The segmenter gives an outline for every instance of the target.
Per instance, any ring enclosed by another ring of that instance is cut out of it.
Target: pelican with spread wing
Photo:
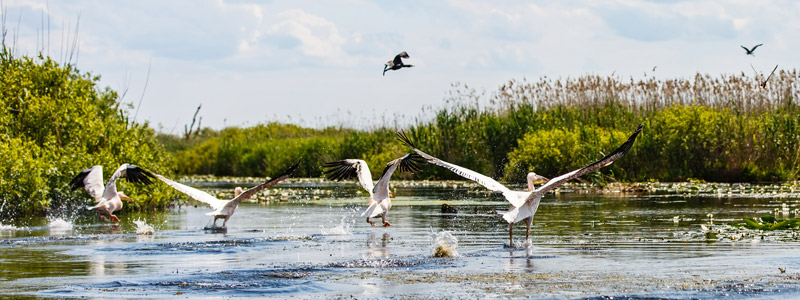
[[[471,170],[439,159],[419,150],[403,132],[398,132],[398,139],[426,159],[430,163],[443,167],[463,177],[474,181],[492,191],[501,192],[506,199],[511,205],[509,211],[499,212],[510,225],[509,230],[509,246],[513,246],[513,224],[527,219],[526,240],[528,239],[533,218],[543,195],[567,181],[609,165],[626,154],[631,148],[642,128],[640,124],[628,140],[611,153],[597,161],[584,167],[562,175],[552,179],[539,188],[534,188],[534,181],[547,179],[532,172],[527,175],[528,191],[513,191],[491,178]]]
[[[213,226],[216,228],[216,223],[219,218],[224,220],[221,228],[225,228],[228,220],[234,213],[241,201],[250,197],[263,189],[273,186],[289,177],[299,166],[299,159],[295,164],[280,174],[269,180],[259,185],[244,191],[240,188],[235,189],[234,198],[230,200],[221,200],[203,191],[171,180],[159,174],[155,174],[155,177],[159,179],[176,190],[183,193],[196,200],[207,204],[215,210],[205,215],[214,216]]]
[[[330,180],[341,180],[356,177],[361,185],[369,194],[368,208],[361,215],[362,217],[366,216],[366,222],[373,226],[377,226],[374,222],[370,221],[371,218],[380,217],[382,221],[383,226],[387,227],[392,225],[386,220],[386,215],[391,206],[391,194],[389,188],[389,182],[392,175],[398,169],[402,172],[416,172],[422,169],[417,164],[423,161],[421,157],[415,153],[409,153],[388,163],[384,169],[382,174],[376,185],[373,185],[372,176],[366,162],[358,159],[348,159],[326,163],[324,166],[326,177]]]
[[[97,211],[100,218],[107,222],[119,222],[119,218],[112,213],[119,210],[124,206],[122,200],[129,201],[133,200],[123,193],[117,191],[116,184],[117,179],[124,178],[128,181],[133,183],[150,184],[153,177],[151,173],[134,165],[126,164],[122,164],[118,168],[112,175],[107,183],[103,186],[103,175],[102,166],[98,165],[83,170],[75,177],[71,180],[70,185],[71,189],[73,190],[83,187],[90,196],[94,198],[97,204],[87,209]],[[105,216],[109,216],[110,220]]]

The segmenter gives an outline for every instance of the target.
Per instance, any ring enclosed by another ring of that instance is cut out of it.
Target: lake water
[[[545,196],[536,215],[529,246],[524,241],[524,224],[515,227],[515,247],[508,247],[508,225],[492,211],[508,207],[502,199],[466,182],[400,182],[388,218],[393,227],[370,227],[358,214],[365,208],[366,196],[352,184],[321,183],[317,180],[299,180],[283,184],[260,197],[275,199],[265,204],[243,203],[228,223],[227,232],[204,231],[213,218],[203,215],[211,210],[195,201],[171,211],[147,213],[122,212],[119,226],[104,223],[89,213],[65,219],[33,219],[0,226],[0,294],[17,298],[170,298],[215,299],[235,297],[316,298],[423,298],[642,298],[653,299],[730,298],[800,298],[800,241],[792,230],[762,232],[723,225],[769,214],[781,219],[800,217],[793,211],[800,206],[800,196],[789,186],[755,186],[719,185],[709,192],[709,185],[658,185],[643,193],[584,193],[576,185]],[[212,191],[230,193],[232,183],[192,183]],[[455,206],[457,213],[441,213],[442,203]],[[432,257],[437,251],[450,256]],[[717,234],[709,239],[707,231]]]

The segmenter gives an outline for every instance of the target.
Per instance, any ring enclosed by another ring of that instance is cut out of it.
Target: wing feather
[[[529,201],[540,195],[542,195],[562,184],[567,181],[581,176],[587,173],[594,171],[611,164],[618,159],[624,156],[632,147],[639,133],[641,132],[643,125],[640,124],[633,134],[629,138],[628,140],[612,152],[599,160],[584,167],[562,175],[552,179],[545,184],[538,188],[525,200]]]
[[[83,170],[71,180],[70,185],[71,189],[74,190],[83,187],[90,196],[95,199],[96,202],[101,202],[104,190],[102,166],[98,165]]]
[[[362,188],[372,194],[374,186],[371,173],[367,164],[365,161],[357,159],[347,159],[343,160],[325,163],[323,167],[325,176],[330,180],[339,180],[353,178],[353,177],[357,178]]]
[[[391,176],[398,169],[402,172],[408,172],[413,173],[421,170],[418,164],[423,162],[423,158],[415,153],[408,153],[402,157],[389,162],[384,169],[380,178],[373,189],[374,199],[384,199],[389,197],[388,192],[388,187]]]
[[[176,182],[163,176],[159,174],[155,174],[155,177],[159,179],[171,187],[178,191],[183,193],[196,200],[207,204],[213,208],[213,209],[217,210],[225,206],[229,201],[224,200],[220,200],[213,196],[205,192],[195,188]]]
[[[404,144],[409,147],[425,159],[430,163],[443,167],[462,177],[473,181],[483,186],[492,191],[503,192],[503,193],[510,192],[510,189],[493,179],[489,177],[469,169],[441,160],[426,153],[417,148],[405,134],[405,133],[401,131],[397,133],[397,138]]]
[[[264,183],[249,189],[240,194],[239,196],[230,201],[227,205],[231,205],[239,203],[242,200],[250,197],[256,193],[266,188],[273,186],[289,177],[298,167],[300,163],[300,159],[295,164],[278,175]]]

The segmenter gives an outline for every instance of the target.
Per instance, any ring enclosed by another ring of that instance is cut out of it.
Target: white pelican
[[[528,191],[512,191],[493,179],[466,168],[440,160],[420,150],[407,138],[403,132],[398,132],[398,137],[402,142],[424,158],[430,163],[441,166],[463,177],[474,181],[493,191],[502,192],[504,196],[511,204],[510,210],[505,212],[498,212],[510,224],[509,231],[509,246],[513,246],[513,224],[527,219],[526,240],[528,239],[533,218],[543,195],[567,181],[609,165],[626,154],[631,148],[642,128],[640,124],[628,140],[611,153],[597,161],[584,167],[562,175],[552,179],[538,189],[534,189],[534,181],[547,179],[532,172],[527,175]]]
[[[393,60],[391,61],[386,62],[385,65],[383,72],[383,76],[385,76],[385,72],[389,70],[398,70],[404,67],[413,67],[413,65],[409,64],[405,64],[402,62],[402,58],[410,58],[406,51],[403,51],[395,56]]]
[[[159,174],[155,174],[155,177],[161,180],[176,190],[185,194],[196,200],[207,204],[212,207],[214,211],[207,213],[208,216],[214,216],[213,226],[216,228],[216,223],[218,219],[224,219],[223,223],[221,228],[225,228],[228,220],[234,213],[241,201],[250,197],[256,193],[268,187],[273,186],[287,178],[298,168],[300,160],[280,174],[269,180],[259,185],[244,191],[240,188],[236,188],[234,198],[230,200],[221,200],[203,191],[171,180]]]
[[[402,172],[415,172],[421,170],[417,163],[422,162],[422,157],[414,153],[409,153],[402,157],[389,162],[384,169],[382,174],[376,185],[373,186],[372,177],[370,171],[366,162],[358,159],[348,159],[337,161],[329,162],[324,165],[326,177],[330,180],[339,180],[357,177],[360,184],[369,194],[368,208],[361,215],[362,217],[366,216],[366,222],[373,226],[376,226],[374,222],[370,221],[370,218],[381,217],[384,228],[392,225],[386,219],[386,215],[391,206],[391,194],[389,190],[389,182],[394,171],[398,169]]]
[[[104,187],[103,182],[103,175],[102,166],[98,165],[83,170],[75,177],[71,180],[70,185],[71,189],[73,190],[83,187],[91,197],[95,198],[96,205],[87,209],[97,211],[100,218],[107,222],[119,222],[120,220],[113,213],[119,210],[124,206],[121,200],[132,201],[132,199],[123,193],[117,191],[116,184],[116,180],[120,178],[126,178],[128,182],[136,183],[149,184],[153,182],[149,179],[154,177],[152,174],[134,165],[126,164],[122,164],[113,174]],[[102,214],[110,216],[110,220]]]

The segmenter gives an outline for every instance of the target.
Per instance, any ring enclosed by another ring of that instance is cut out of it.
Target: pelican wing
[[[739,46],[744,49],[747,53],[749,53],[752,51],[746,47],[742,45]]]
[[[411,57],[406,53],[408,52],[404,51],[398,54],[397,54],[393,60],[393,65],[402,65],[403,63],[401,58],[407,58]]]
[[[228,205],[237,204],[242,200],[250,197],[256,193],[268,187],[273,186],[289,177],[299,166],[300,160],[298,160],[295,164],[280,174],[264,183],[249,189],[245,191],[231,201]]]
[[[368,193],[372,194],[374,186],[371,173],[367,164],[365,161],[357,159],[346,159],[343,160],[325,163],[323,167],[325,175],[329,180],[341,180],[356,177],[361,185]]]
[[[151,178],[155,176],[149,172],[134,165],[128,164],[127,163],[119,166],[117,170],[114,172],[109,180],[106,184],[103,198],[110,199],[116,196],[117,192],[115,182],[120,178],[125,178],[128,182],[147,185],[152,183]]]
[[[403,131],[397,133],[397,137],[402,143],[411,148],[418,154],[424,158],[430,163],[443,167],[453,172],[458,175],[482,185],[492,191],[503,192],[504,194],[511,191],[502,184],[491,178],[469,169],[441,160],[426,153],[418,149],[405,134]]]
[[[159,179],[176,190],[183,193],[196,200],[207,204],[216,210],[220,209],[226,205],[230,201],[224,200],[220,200],[213,196],[205,192],[195,188],[176,182],[165,177],[159,174],[155,174],[155,177]]]
[[[128,164],[122,164],[112,175],[109,181],[106,185],[107,186],[113,183],[120,178],[125,178],[128,182],[147,185],[152,183],[151,179],[155,176],[147,171],[134,165]]]
[[[536,198],[536,197],[544,194],[567,181],[581,176],[588,173],[609,165],[626,154],[632,147],[638,135],[642,129],[643,125],[640,124],[633,134],[629,138],[628,140],[611,153],[597,161],[584,167],[562,175],[552,179],[529,195],[526,202]]]
[[[104,191],[103,177],[102,166],[98,165],[83,170],[71,180],[70,185],[71,189],[74,190],[83,187],[90,196],[95,199],[96,202],[101,202]]]
[[[753,48],[749,51],[752,52],[756,50],[756,48],[757,48],[763,45],[764,44],[760,44],[753,46]]]
[[[418,164],[423,162],[423,158],[415,153],[409,153],[404,156],[388,163],[384,169],[382,175],[373,189],[373,193],[376,199],[385,199],[389,197],[388,190],[389,181],[394,171],[399,169],[402,172],[416,172],[421,170]]]

